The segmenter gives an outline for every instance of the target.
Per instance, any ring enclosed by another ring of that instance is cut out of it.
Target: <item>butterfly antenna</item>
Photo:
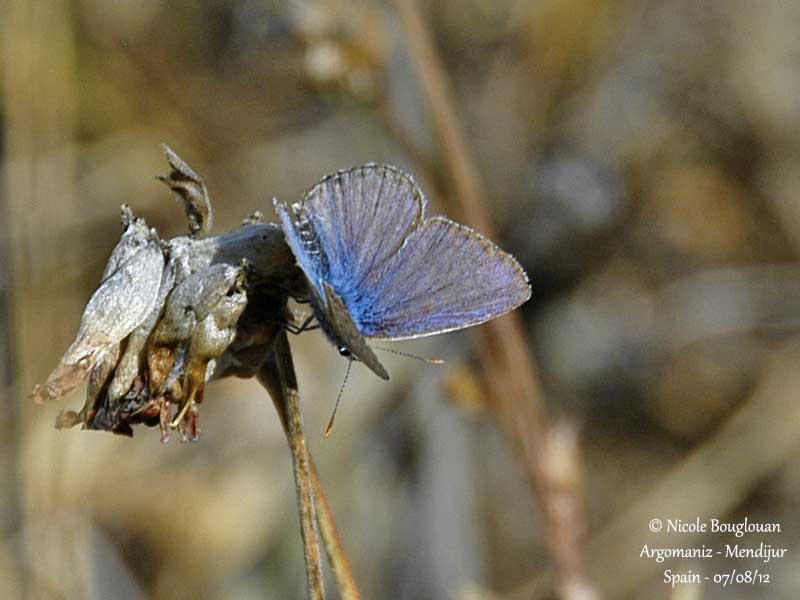
[[[441,365],[446,362],[442,359],[434,359],[422,357],[412,354],[400,351],[394,349],[377,346],[371,346],[371,348],[418,360],[432,365]]]
[[[332,431],[337,410],[347,382],[353,362],[352,358],[348,360],[348,364],[345,376],[339,391],[334,408],[324,434],[325,438],[329,437]]]

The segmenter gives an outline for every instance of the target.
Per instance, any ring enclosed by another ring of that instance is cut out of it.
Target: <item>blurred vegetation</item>
[[[457,101],[457,115],[482,180],[501,246],[516,255],[531,275],[534,295],[522,312],[537,361],[549,415],[577,429],[582,466],[575,466],[589,532],[575,553],[597,593],[610,598],[795,598],[798,593],[800,402],[800,265],[800,3],[785,1],[435,0],[421,3]],[[55,432],[52,422],[63,405],[31,406],[28,391],[58,362],[119,235],[118,206],[127,202],[165,237],[185,233],[182,211],[154,176],[167,172],[158,144],[166,141],[202,174],[215,205],[215,232],[228,230],[257,208],[273,219],[271,198],[294,199],[327,172],[370,161],[392,162],[416,174],[436,210],[460,218],[458,202],[449,191],[446,148],[437,134],[395,4],[372,0],[173,2],[3,0],[0,4],[0,103],[2,252],[0,262],[0,594],[1,598],[304,598],[303,571],[289,456],[277,417],[264,391],[252,381],[222,381],[207,389],[200,443],[160,445],[157,432],[139,429],[132,440],[96,432]],[[489,411],[473,335],[460,332],[396,347],[448,360],[444,368],[388,356],[389,384],[355,367],[331,439],[321,437],[346,366],[319,333],[292,339],[303,398],[306,429],[365,598],[549,598],[553,537],[516,456]],[[650,518],[698,517],[782,523],[782,534],[744,538],[790,548],[780,561],[687,561],[659,565],[638,557],[643,543],[682,547],[719,544],[715,536],[654,536],[646,530]],[[661,583],[667,567],[712,573],[724,568],[766,568],[773,576],[769,587],[695,588],[682,597]]]

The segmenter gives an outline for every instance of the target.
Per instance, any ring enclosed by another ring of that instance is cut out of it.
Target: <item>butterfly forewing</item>
[[[300,203],[293,206],[294,214],[281,213],[284,229],[294,230],[286,236],[302,267],[322,296],[321,281],[327,280],[347,303],[359,295],[362,289],[376,284],[375,277],[421,220],[424,208],[424,198],[412,178],[394,167],[371,164],[330,175],[310,190]],[[323,272],[320,260],[327,261],[327,272]],[[317,244],[323,258],[313,254]],[[315,238],[312,243],[305,242],[302,237]]]

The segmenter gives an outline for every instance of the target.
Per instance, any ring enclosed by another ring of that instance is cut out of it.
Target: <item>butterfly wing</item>
[[[302,201],[291,206],[276,202],[276,208],[289,244],[303,270],[316,289],[319,296],[324,297],[323,282],[328,282],[348,306],[357,301],[363,290],[378,285],[376,278],[390,258],[396,254],[407,237],[422,221],[425,202],[424,197],[412,178],[399,169],[385,165],[368,164],[360,167],[335,173],[324,178],[306,194]]]
[[[392,340],[414,338],[463,328],[482,323],[514,309],[530,298],[530,288],[525,272],[513,257],[473,230],[440,217],[424,220],[425,198],[412,178],[394,167],[371,164],[327,176],[300,201],[291,207],[275,202],[288,242],[307,277],[326,306],[322,317],[332,326],[327,335],[349,344],[339,327],[346,327],[347,323],[334,323],[330,312],[344,310],[362,337]],[[334,309],[325,290],[326,284],[335,292],[332,297],[341,304]]]
[[[361,332],[368,338],[395,340],[419,337],[455,330],[483,323],[518,307],[530,298],[530,287],[524,270],[513,257],[473,230],[442,217],[436,217],[425,221],[411,233],[402,247],[386,264],[376,278],[379,284],[368,290],[368,296],[356,309],[354,316]]]

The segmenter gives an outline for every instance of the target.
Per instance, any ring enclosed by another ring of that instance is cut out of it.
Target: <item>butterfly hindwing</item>
[[[425,221],[410,235],[401,249],[385,266],[379,276],[380,284],[368,291],[369,297],[356,311],[355,319],[366,337],[392,340],[419,337],[463,328],[482,323],[514,309],[530,297],[530,289],[526,275],[517,261],[486,238],[471,229],[441,217],[435,217]]]

